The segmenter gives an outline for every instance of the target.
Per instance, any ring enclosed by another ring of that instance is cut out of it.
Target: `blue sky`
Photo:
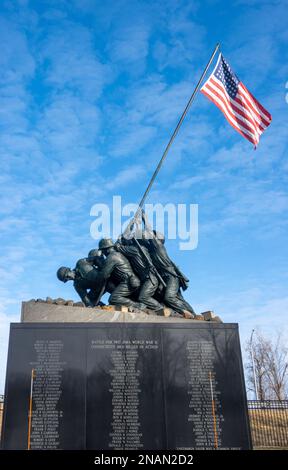
[[[9,321],[19,321],[21,300],[50,296],[76,299],[72,285],[62,285],[54,275],[59,265],[71,266],[97,244],[90,236],[90,209],[94,203],[111,203],[113,194],[121,194],[124,203],[137,202],[215,45],[219,40],[224,55],[245,85],[272,114],[273,122],[261,138],[257,150],[232,129],[218,109],[202,95],[198,95],[151,193],[148,202],[199,204],[199,245],[193,252],[180,252],[176,241],[168,242],[169,253],[191,280],[187,297],[198,313],[211,308],[227,322],[239,322],[242,341],[248,338],[253,327],[260,325],[269,335],[285,326],[288,309],[287,228],[287,119],[286,84],[288,80],[287,51],[287,4],[283,1],[179,1],[18,0],[2,1],[0,7],[1,77],[0,214],[1,242],[0,269],[0,394],[3,389]]]

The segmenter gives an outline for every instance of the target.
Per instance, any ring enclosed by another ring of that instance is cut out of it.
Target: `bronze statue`
[[[188,280],[179,269],[172,261],[169,256],[164,245],[165,241],[164,235],[161,234],[155,231],[151,232],[147,230],[143,232],[143,239],[149,251],[152,261],[157,270],[164,280],[166,285],[164,290],[163,303],[175,311],[187,317],[189,312],[192,319],[196,315],[191,305],[186,301],[184,299],[179,288],[186,290],[188,285]]]
[[[76,268],[72,269],[68,267],[60,267],[57,272],[57,276],[59,280],[65,283],[71,280],[76,291],[80,297],[82,301],[86,307],[92,307],[95,305],[90,298],[90,292],[94,286],[90,281],[87,281],[80,276],[79,273],[76,273]],[[78,260],[81,261],[83,260]]]
[[[58,279],[65,283],[70,280],[73,280],[73,286],[86,307],[93,307],[101,304],[100,297],[101,284],[99,278],[99,268],[104,264],[104,258],[99,250],[91,250],[88,255],[88,258],[84,258],[77,261],[75,268],[73,270],[67,267],[60,267],[57,272]],[[109,280],[105,287],[105,291],[112,292],[115,288],[115,284]]]
[[[113,291],[109,299],[109,304],[114,305],[120,305],[142,309],[144,306],[132,299],[140,287],[140,281],[134,272],[127,258],[115,249],[113,241],[107,237],[99,241],[99,248],[106,258],[99,274],[101,289],[104,289],[104,287],[111,276],[118,282],[118,284]]]
[[[115,244],[108,237],[99,241],[99,250],[91,250],[86,258],[78,260],[74,269],[63,267],[58,269],[57,276],[63,283],[73,279],[74,287],[86,307],[101,305],[101,298],[105,292],[110,292],[109,304],[130,307],[134,309],[160,311],[165,306],[169,307],[175,315],[179,314],[189,318],[195,318],[196,315],[192,307],[183,297],[181,290],[186,290],[189,281],[170,258],[164,245],[165,239],[163,235],[151,229],[143,211],[142,218],[144,229],[139,230],[129,237],[121,236]]]
[[[140,280],[141,285],[139,290],[138,301],[146,305],[150,310],[161,310],[164,305],[159,302],[153,297],[157,290],[159,285],[159,281],[151,268],[152,262],[148,249],[144,246],[141,247],[145,254],[144,256],[133,240],[134,239],[129,240],[123,237],[115,243],[116,250],[124,255],[129,261],[134,271]],[[147,262],[147,259],[150,259],[150,266]]]

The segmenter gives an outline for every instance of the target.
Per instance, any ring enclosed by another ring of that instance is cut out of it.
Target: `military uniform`
[[[96,302],[99,297],[101,290],[101,283],[100,272],[98,268],[94,266],[85,258],[77,261],[75,271],[76,276],[73,284],[76,291],[85,305],[88,306],[95,306]],[[106,284],[105,292],[112,292],[115,288],[115,284],[110,279]]]
[[[117,281],[117,285],[113,291],[109,299],[109,304],[116,305],[131,306],[140,308],[140,304],[132,300],[140,285],[140,281],[133,271],[133,270],[127,258],[121,253],[116,251],[113,247],[113,242],[108,239],[104,239],[99,242],[99,249],[104,251],[108,243],[108,249],[107,256],[99,273],[101,278],[102,288],[110,277],[113,276],[113,280]]]
[[[98,270],[95,268],[84,258],[77,261],[76,265],[74,270],[76,275],[73,285],[76,291],[85,305],[88,306],[93,306],[100,292],[99,285]]]
[[[183,314],[183,311],[186,310],[195,315],[195,313],[191,305],[186,301],[185,301],[180,292],[180,287],[187,288],[188,279],[182,274],[169,257],[164,245],[156,236],[146,241],[146,246],[148,246],[150,255],[154,265],[159,273],[163,278],[166,284],[166,287],[164,292],[163,301],[166,305],[175,311]]]
[[[143,303],[150,309],[154,310],[158,310],[162,308],[162,306],[153,296],[158,288],[159,282],[156,276],[152,272],[139,248],[135,245],[126,241],[125,244],[117,242],[115,246],[116,250],[126,256],[130,263],[134,271],[137,275],[140,280],[141,285],[138,297],[139,302]],[[150,259],[152,265],[152,262],[148,249],[144,246],[142,246],[143,251],[144,251],[147,258]]]

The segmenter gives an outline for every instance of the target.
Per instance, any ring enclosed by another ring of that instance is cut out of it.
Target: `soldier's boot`
[[[85,296],[84,296],[82,300],[85,305],[85,307],[92,308],[94,307],[94,304],[87,295]]]
[[[140,302],[134,302],[134,301],[130,303],[132,304],[128,307],[128,310],[131,312],[140,313],[142,311],[146,312],[147,308],[148,307],[144,304]]]

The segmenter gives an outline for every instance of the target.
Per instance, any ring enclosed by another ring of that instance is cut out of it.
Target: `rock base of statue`
[[[21,322],[140,322],[164,322],[169,316],[169,321],[184,322],[192,320],[189,318],[179,318],[179,315],[173,317],[173,312],[166,308],[156,314],[153,310],[141,311],[129,311],[129,308],[125,306],[107,306],[90,308],[86,308],[82,302],[74,302],[69,300],[59,299],[52,299],[48,297],[46,300],[41,299],[22,302],[21,317]],[[211,311],[208,311],[198,315],[194,321],[206,321],[221,322],[221,319]]]
[[[78,322],[74,320],[68,323],[67,306],[57,306],[57,314],[60,322],[46,312],[46,317],[38,308],[38,322],[30,310],[30,321],[26,305],[26,314],[22,312],[22,323],[11,324],[6,383],[2,443],[2,449],[92,449],[97,450],[126,449],[150,450],[203,449],[250,449],[251,443],[243,371],[237,324],[228,324],[210,321],[191,321],[179,318],[152,317],[146,314],[134,318],[124,312],[101,312],[102,318]]]

